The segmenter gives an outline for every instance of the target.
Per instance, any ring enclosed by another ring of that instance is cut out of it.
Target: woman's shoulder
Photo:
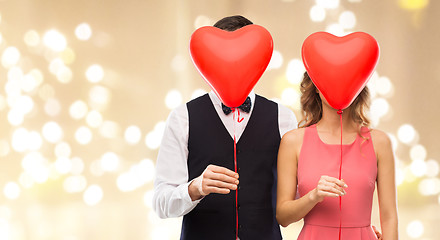
[[[300,143],[302,142],[305,131],[305,128],[299,128],[291,130],[284,134],[283,138],[282,136],[282,141],[290,143]]]
[[[392,145],[391,140],[387,133],[377,129],[370,129],[371,139],[372,137],[373,146],[377,155],[381,155],[384,151],[392,151]]]

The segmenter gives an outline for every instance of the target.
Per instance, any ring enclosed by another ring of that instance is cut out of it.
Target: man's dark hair
[[[236,16],[232,16],[226,17],[218,21],[213,26],[226,31],[234,31],[243,27],[247,25],[253,24],[251,21],[244,17],[239,15],[234,15]]]

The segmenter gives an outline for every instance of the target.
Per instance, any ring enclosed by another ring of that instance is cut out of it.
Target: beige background
[[[390,80],[392,90],[376,93],[373,97],[381,110],[386,105],[390,107],[381,115],[372,111],[375,126],[391,134],[395,141],[398,178],[400,239],[438,239],[440,218],[440,181],[438,171],[440,152],[438,137],[440,131],[438,90],[440,86],[440,31],[438,27],[440,6],[439,1],[419,0],[327,0],[336,4],[336,8],[322,8],[326,15],[320,22],[312,21],[310,10],[324,1],[300,0],[253,0],[239,1],[165,0],[159,1],[75,0],[1,0],[0,5],[0,22],[2,65],[0,69],[0,207],[0,239],[58,239],[69,240],[94,239],[177,239],[180,231],[180,219],[159,220],[151,209],[152,177],[163,124],[173,107],[190,100],[196,89],[210,90],[191,63],[188,52],[188,43],[192,32],[200,26],[211,25],[224,16],[241,14],[270,31],[274,39],[275,50],[279,53],[278,66],[267,71],[256,86],[255,92],[286,104],[300,117],[297,99],[298,85],[287,76],[290,60],[300,60],[301,44],[308,35],[316,31],[328,30],[328,26],[339,23],[339,17],[346,11],[357,20],[353,28],[345,28],[343,32],[364,31],[374,36],[380,44],[381,52],[374,88],[380,85],[384,76]],[[13,109],[19,111],[20,107],[12,107],[18,96],[24,96],[34,104],[21,122],[12,122],[8,117]],[[42,74],[40,84],[26,91],[26,83],[19,92],[11,90],[12,82],[22,81],[34,68]],[[33,149],[20,148],[27,135],[13,143],[17,129],[33,131],[37,143]],[[62,129],[63,137],[50,142],[42,130],[48,121],[55,121]],[[56,30],[66,42],[55,52],[44,39],[48,30]],[[43,156],[41,170],[27,169],[23,166],[33,151]],[[64,70],[71,73],[71,77],[63,78],[51,72],[50,63],[57,58],[62,59]],[[407,143],[398,137],[398,131],[404,123],[413,126],[415,138]],[[97,63],[103,71],[103,77],[91,82],[86,76],[87,68]],[[74,30],[82,23],[87,23],[91,30],[91,38],[80,40]],[[295,239],[301,227],[301,222],[282,230],[286,239]],[[84,144],[80,144],[75,134],[80,126],[93,137]],[[91,126],[85,114],[93,110],[100,113],[103,121]],[[137,127],[140,138],[125,138],[125,130],[132,125]],[[20,52],[20,58],[11,64],[10,50],[12,46]],[[377,205],[375,202],[372,219],[375,225],[379,226]],[[86,108],[83,115],[80,108],[69,109],[79,99]],[[65,183],[73,179],[76,192],[70,193]],[[110,151],[116,156],[105,163],[101,156]],[[96,186],[103,191],[102,198],[93,194]],[[25,40],[25,36],[34,36],[33,41]],[[134,179],[121,187],[125,179]],[[303,73],[300,67],[293,75]],[[59,112],[54,105],[53,101],[58,102]]]

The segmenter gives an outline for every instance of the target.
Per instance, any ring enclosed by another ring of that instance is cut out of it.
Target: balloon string
[[[240,123],[245,118],[240,119],[240,111],[238,110],[236,111],[236,108],[232,108],[233,114],[233,123],[234,141],[234,161],[235,173],[238,173],[237,168],[236,141],[236,129],[235,112],[238,112],[237,113],[237,122]],[[235,196],[236,220],[236,240],[239,240],[238,233],[239,224],[238,219],[238,186],[235,192]]]
[[[342,170],[342,155],[343,147],[342,143],[343,137],[342,138],[343,131],[342,112],[342,110],[338,110],[338,112],[337,112],[340,116],[341,135],[340,142],[340,159],[339,176],[339,180],[341,180]],[[339,240],[341,240],[342,226],[342,198],[343,197],[339,196],[339,206],[340,210],[339,233]]]

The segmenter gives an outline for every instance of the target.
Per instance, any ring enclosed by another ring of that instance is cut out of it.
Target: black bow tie
[[[240,106],[238,108],[247,113],[249,113],[252,105],[250,97],[247,97],[244,103]],[[230,107],[228,107],[222,103],[222,108],[223,112],[227,115],[231,113],[232,111]]]

